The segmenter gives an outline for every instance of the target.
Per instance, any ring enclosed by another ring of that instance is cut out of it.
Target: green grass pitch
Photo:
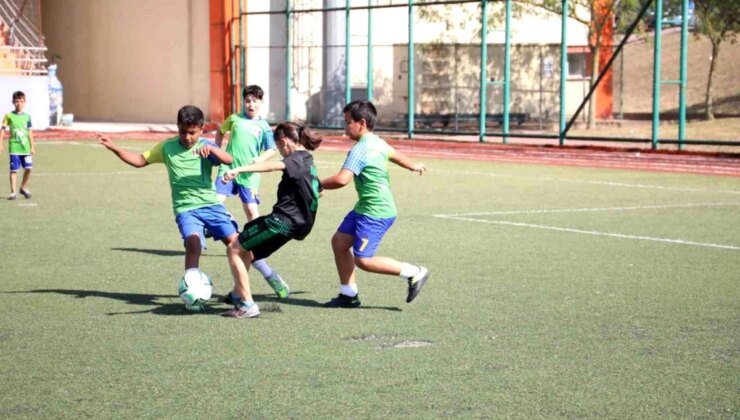
[[[269,259],[296,293],[287,302],[276,302],[267,284],[253,271],[252,288],[264,314],[257,320],[228,320],[217,315],[228,307],[212,302],[206,314],[186,314],[176,292],[183,265],[183,250],[172,213],[165,167],[130,168],[94,142],[38,142],[31,200],[0,201],[0,418],[396,418],[738,418],[740,408],[740,179],[595,169],[424,159],[432,170],[423,178],[394,167],[391,174],[400,214],[379,253],[430,267],[430,283],[412,304],[405,304],[406,287],[402,279],[358,272],[363,307],[354,310],[324,309],[320,304],[337,294],[337,279],[329,240],[356,197],[352,186],[324,194],[313,233],[302,242],[293,241]],[[210,242],[200,266],[213,279],[217,296],[229,291],[231,280],[222,243]],[[321,177],[339,170],[344,154],[321,151],[314,153]],[[279,174],[265,174],[261,191],[263,214],[273,205]],[[154,143],[120,141],[131,150],[144,151]],[[227,207],[244,223],[238,200],[231,200]]]

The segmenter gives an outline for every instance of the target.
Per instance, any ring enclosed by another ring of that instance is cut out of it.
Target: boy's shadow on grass
[[[122,301],[134,305],[143,305],[154,306],[154,308],[127,312],[112,312],[107,315],[143,314],[148,313],[158,315],[213,315],[227,310],[229,306],[221,302],[222,296],[213,295],[204,312],[190,312],[184,309],[184,305],[176,295],[160,295],[129,293],[109,292],[90,290],[56,289],[35,289],[37,290],[0,292],[4,294],[23,293],[31,293],[58,294],[72,296],[79,299],[93,297],[110,299]],[[259,303],[263,312],[282,312],[279,304],[319,308],[323,308],[323,304],[314,300],[294,298],[294,295],[302,294],[307,292],[294,291],[288,299],[279,300],[273,295],[254,295],[255,301]],[[382,309],[396,311],[401,311],[396,307],[380,307],[362,306],[357,309]]]
[[[135,252],[154,255],[158,256],[171,257],[181,257],[185,256],[185,251],[183,250],[152,249],[137,248],[127,247],[114,247],[110,250],[116,251]],[[227,255],[225,253],[219,254],[207,254],[205,249],[201,254],[201,258],[206,257],[224,257]]]

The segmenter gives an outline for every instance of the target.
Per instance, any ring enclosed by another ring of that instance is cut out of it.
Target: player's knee
[[[359,268],[365,271],[372,271],[372,265],[370,259],[368,258],[361,257],[355,256],[354,259],[355,265]]]

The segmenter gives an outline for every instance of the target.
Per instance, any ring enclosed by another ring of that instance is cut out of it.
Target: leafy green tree
[[[704,35],[710,40],[712,48],[710,67],[707,82],[705,100],[705,115],[707,119],[714,119],[713,106],[712,81],[720,51],[720,47],[723,42],[727,41],[733,44],[737,41],[737,33],[740,32],[740,1],[736,0],[696,0],[694,12],[698,21],[697,32]]]

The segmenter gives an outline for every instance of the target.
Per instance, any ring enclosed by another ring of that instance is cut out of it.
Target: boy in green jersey
[[[24,113],[23,109],[25,105],[25,94],[20,91],[15,91],[12,96],[12,102],[15,108],[13,112],[6,114],[2,121],[2,130],[0,130],[0,154],[3,150],[4,129],[8,129],[10,133],[9,144],[8,148],[10,159],[10,172],[9,177],[10,181],[11,193],[7,198],[11,200],[17,200],[17,174],[21,167],[25,168],[21,184],[20,193],[27,199],[31,199],[31,193],[27,187],[30,179],[32,168],[32,155],[35,154],[35,149],[32,131],[31,117],[28,113]]]
[[[232,157],[211,141],[201,137],[204,120],[203,112],[198,107],[187,105],[179,110],[177,119],[178,135],[163,141],[144,153],[138,154],[121,149],[106,137],[99,135],[101,144],[114,153],[120,160],[139,169],[153,163],[163,163],[167,169],[175,218],[186,248],[184,277],[187,282],[195,282],[200,278],[199,260],[205,241],[203,233],[206,227],[214,238],[226,244],[230,267],[233,263],[233,257],[237,256],[236,251],[228,247],[238,236],[237,229],[225,207],[219,202],[212,180],[212,167],[221,163],[228,164],[232,163]]]
[[[239,195],[248,222],[254,220],[259,217],[259,201],[258,191],[260,183],[260,173],[241,173],[235,178],[225,183],[220,182],[226,172],[230,169],[266,161],[276,153],[276,146],[272,130],[269,125],[259,114],[264,94],[263,89],[256,85],[250,85],[243,88],[244,112],[230,115],[223,123],[217,132],[215,140],[216,144],[221,147],[226,133],[230,133],[230,138],[225,150],[233,157],[233,163],[229,165],[222,165],[216,177],[215,188],[222,203],[230,196]],[[259,259],[252,264],[262,275],[274,291],[279,299],[286,299],[289,295],[289,288],[280,275],[270,267],[265,259]]]
[[[384,235],[395,221],[397,212],[390,186],[390,178],[388,170],[388,161],[422,175],[428,170],[423,163],[415,164],[404,154],[394,149],[372,132],[377,118],[376,107],[370,101],[352,101],[344,107],[345,133],[353,140],[357,142],[350,150],[342,167],[338,173],[322,180],[321,185],[325,190],[342,188],[353,180],[359,200],[340,225],[331,242],[341,286],[339,295],[326,303],[325,307],[356,307],[360,305],[355,275],[355,266],[369,272],[399,276],[408,282],[407,303],[415,299],[429,277],[428,268],[374,255]]]

